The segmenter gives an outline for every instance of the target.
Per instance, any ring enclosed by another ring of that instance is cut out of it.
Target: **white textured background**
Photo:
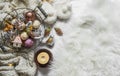
[[[62,28],[64,32],[64,36],[62,37],[57,37],[56,35],[56,44],[54,50],[53,49],[54,59],[53,66],[50,68],[52,69],[48,74],[48,76],[120,76],[120,0],[71,0],[72,7],[73,11],[73,14],[71,18],[67,23],[59,22],[55,25],[59,25]]]

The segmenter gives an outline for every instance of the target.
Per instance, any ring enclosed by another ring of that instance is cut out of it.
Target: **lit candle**
[[[40,64],[45,64],[49,61],[49,57],[48,53],[44,52],[41,52],[39,55],[38,53],[37,60]]]
[[[40,49],[35,55],[35,59],[37,64],[41,67],[45,67],[49,65],[52,60],[52,53],[46,49]]]

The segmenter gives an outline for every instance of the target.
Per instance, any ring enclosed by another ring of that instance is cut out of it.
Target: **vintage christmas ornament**
[[[38,29],[40,26],[40,21],[36,20],[34,21],[32,26],[34,27],[32,28]]]
[[[36,17],[35,18],[35,13],[33,11],[29,11],[25,13],[25,16],[26,22],[30,21],[34,21]]]
[[[4,31],[11,31],[9,30],[13,29],[13,25],[8,21],[5,21],[5,26]]]
[[[27,35],[28,33],[29,37],[30,35],[33,30],[33,26],[32,25],[26,28]]]
[[[20,48],[22,44],[22,41],[20,37],[18,36],[14,39],[13,43],[13,47]]]
[[[49,39],[47,41],[48,44],[53,42],[53,37],[49,37]]]
[[[50,27],[49,27],[45,29],[44,37],[45,35],[45,37],[49,36],[51,29]]]
[[[34,43],[32,39],[28,39],[26,40],[24,45],[26,46],[24,47],[29,47],[29,48],[33,46]]]
[[[33,25],[29,26],[30,31],[34,30],[33,29],[33,26],[31,26]]]
[[[20,36],[22,40],[24,40],[28,39],[28,34],[26,32],[22,32]]]
[[[32,21],[28,21],[26,24],[26,27],[28,27],[32,25]]]
[[[31,31],[29,27],[26,31],[29,37],[34,38],[35,36],[32,30]]]
[[[19,30],[24,30],[26,26],[24,22],[23,22],[18,26]]]
[[[53,60],[53,58],[52,54],[49,50],[45,49],[41,49],[37,51],[35,55],[35,61],[38,66],[42,67],[46,67],[50,65],[52,60]]]
[[[54,45],[54,37],[52,36],[50,36],[46,42],[47,46],[50,48],[52,48]]]

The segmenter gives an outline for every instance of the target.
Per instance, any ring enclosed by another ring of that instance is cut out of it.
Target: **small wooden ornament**
[[[11,31],[9,30],[13,29],[13,25],[8,21],[5,21],[5,26],[4,31]]]
[[[42,67],[46,67],[50,65],[52,60],[53,60],[53,58],[52,54],[49,50],[45,49],[40,49],[40,51],[39,49],[37,53],[36,51],[35,57],[35,61],[38,66]]]
[[[57,34],[57,35],[62,36],[63,34],[62,30],[59,28],[54,28]]]
[[[18,36],[14,39],[13,43],[13,47],[20,48],[22,44],[22,41],[20,37]]]
[[[49,39],[47,41],[48,44],[53,42],[53,37],[49,37]]]

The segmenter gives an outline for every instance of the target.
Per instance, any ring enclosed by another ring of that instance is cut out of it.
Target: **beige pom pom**
[[[40,21],[36,20],[33,22],[33,28],[37,29],[38,28],[40,27]]]
[[[20,36],[22,40],[24,40],[28,39],[28,36],[26,32],[21,33],[21,36]]]

